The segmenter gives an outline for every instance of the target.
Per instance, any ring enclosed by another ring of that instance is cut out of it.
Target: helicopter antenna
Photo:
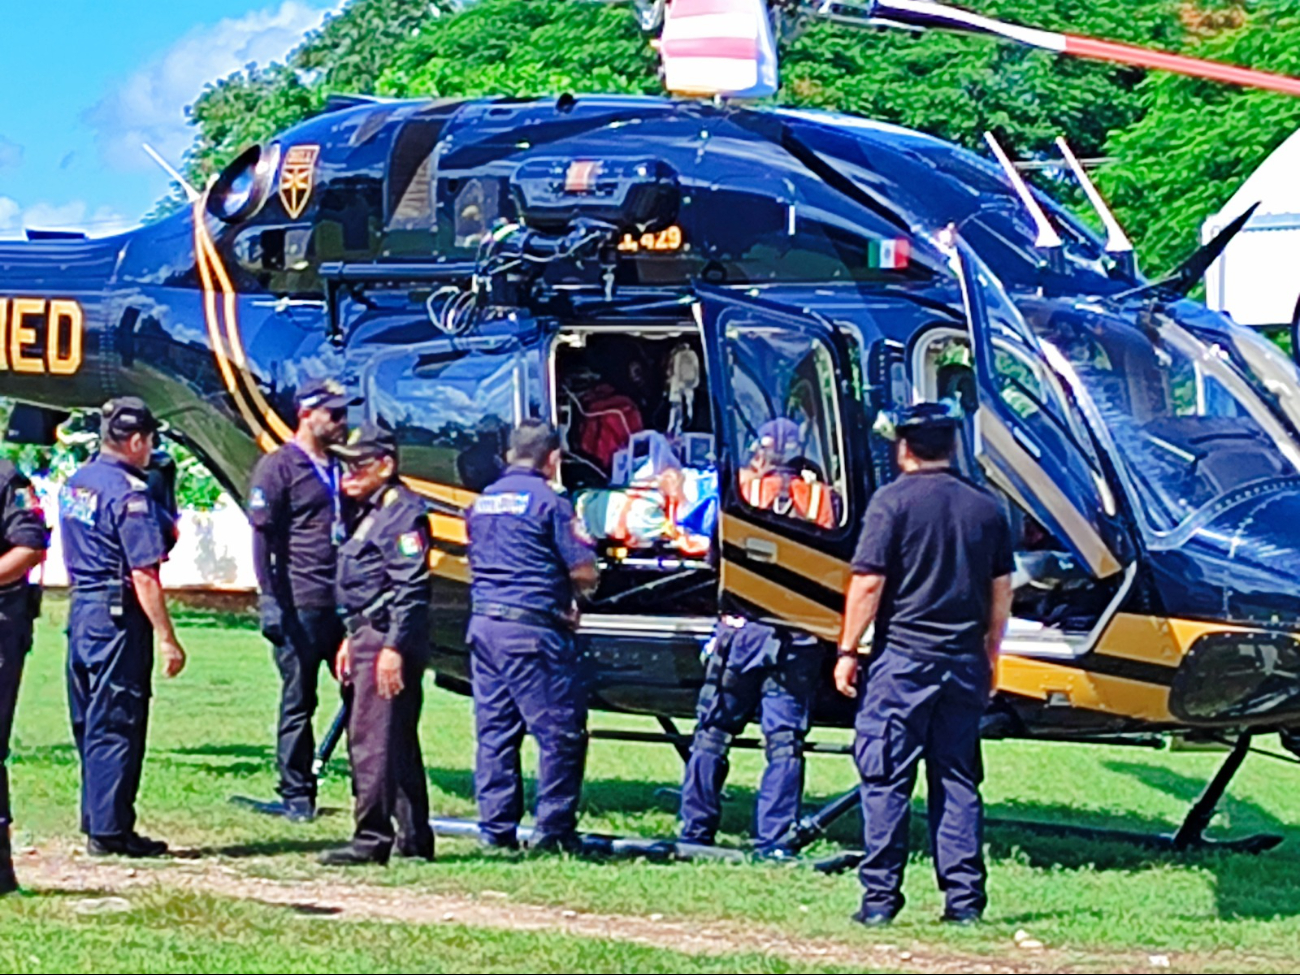
[[[986,131],[985,139],[1036,225],[1037,229],[1036,246],[1045,249],[1060,249],[1063,245],[1062,239],[1033,195],[1025,181],[992,133]]]
[[[1063,156],[1107,230],[1106,251],[1115,256],[1130,277],[1136,273],[1136,264],[1133,245],[1122,226],[1064,137],[1057,137],[1056,143]]]
[[[180,185],[186,196],[188,202],[193,203],[199,200],[201,195],[186,178],[173,167],[148,143],[142,143],[142,148],[170,177],[173,181]]]

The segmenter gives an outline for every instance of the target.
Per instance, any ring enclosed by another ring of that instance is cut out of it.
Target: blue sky
[[[23,227],[84,229],[96,236],[133,226],[168,189],[168,177],[139,148],[146,140],[177,165],[193,133],[185,124],[184,111],[206,84],[254,61],[263,64],[282,59],[338,0],[211,0],[203,5],[171,0],[0,0],[3,43],[0,52],[0,237],[20,236]]]

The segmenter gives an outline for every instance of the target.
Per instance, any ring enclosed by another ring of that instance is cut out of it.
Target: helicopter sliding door
[[[963,252],[960,267],[970,321],[979,403],[975,418],[975,453],[989,479],[1021,509],[1034,517],[1063,544],[1081,569],[1095,579],[1107,579],[1119,573],[1130,559],[1129,545],[1090,432],[1022,315],[984,268]]]
[[[860,504],[846,439],[845,419],[849,414],[843,377],[850,375],[844,336],[822,320],[785,307],[722,290],[697,286],[699,316],[708,353],[710,385],[718,431],[721,498],[721,595],[724,610],[739,609],[759,619],[793,625],[829,640],[837,638]]]

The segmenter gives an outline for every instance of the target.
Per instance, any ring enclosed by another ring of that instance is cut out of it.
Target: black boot
[[[0,822],[0,896],[9,894],[18,890],[18,884],[13,867],[11,847],[7,823]]]

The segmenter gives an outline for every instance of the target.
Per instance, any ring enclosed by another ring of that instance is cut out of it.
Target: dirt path
[[[128,862],[91,860],[71,848],[42,847],[19,858],[20,879],[31,890],[85,891],[88,895],[129,897],[133,891],[159,887],[251,900],[296,911],[347,919],[394,921],[418,924],[455,924],[481,928],[555,932],[579,937],[635,943],[687,953],[712,955],[758,953],[819,965],[942,973],[1148,972],[1160,969],[1143,953],[1073,954],[1049,948],[1025,949],[1011,945],[1003,958],[891,938],[887,931],[861,942],[795,937],[768,928],[747,926],[733,921],[690,922],[664,918],[577,912],[561,908],[512,902],[505,892],[485,892],[476,896],[445,895],[415,890],[321,880],[287,882],[249,876],[229,860],[214,858],[168,861],[135,867]],[[1172,970],[1200,970],[1209,958],[1178,957]]]

